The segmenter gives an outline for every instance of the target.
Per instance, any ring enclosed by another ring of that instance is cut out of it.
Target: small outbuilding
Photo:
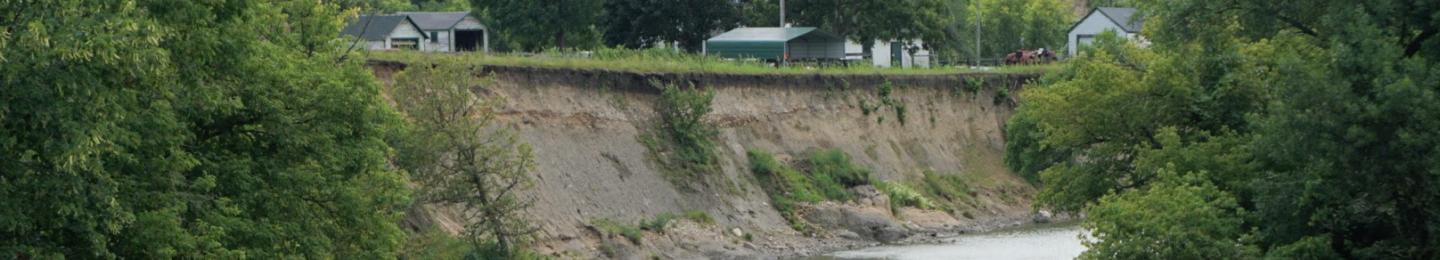
[[[1137,9],[1131,8],[1102,7],[1094,10],[1078,22],[1069,30],[1067,46],[1068,46],[1067,55],[1072,56],[1076,55],[1080,46],[1090,44],[1096,36],[1106,31],[1115,31],[1118,35],[1132,39],[1140,39],[1139,34],[1143,26],[1143,18],[1137,15]]]
[[[711,38],[705,42],[705,53],[728,58],[751,58],[781,62],[795,60],[831,60],[838,61],[846,57],[845,39],[836,35],[818,30],[812,27],[748,27],[735,29]]]
[[[923,40],[917,39],[909,43],[898,41],[875,40],[867,57],[865,49],[859,42],[851,41],[846,42],[847,61],[859,61],[868,60],[873,66],[885,68],[893,67],[900,68],[930,68],[931,51],[923,47]]]
[[[488,28],[468,12],[399,12],[398,15],[409,16],[429,38],[425,43],[427,51],[444,52],[467,51],[481,51],[488,52],[489,48]]]
[[[342,35],[354,36],[367,42],[367,48],[373,50],[387,50],[400,49],[419,50],[423,51],[427,49],[423,42],[430,38],[421,31],[419,26],[406,15],[366,15],[349,24],[341,31]]]

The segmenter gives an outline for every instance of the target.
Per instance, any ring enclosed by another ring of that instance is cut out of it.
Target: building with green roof
[[[735,29],[711,38],[705,42],[705,54],[710,55],[715,55],[728,58],[750,58],[775,61],[806,60],[842,60],[845,56],[845,38],[824,32],[812,27],[749,27]]]

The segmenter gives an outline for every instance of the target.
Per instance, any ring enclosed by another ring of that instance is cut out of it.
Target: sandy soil
[[[913,180],[926,170],[944,174],[962,174],[973,180],[978,206],[961,216],[942,212],[903,209],[896,215],[883,208],[890,220],[906,229],[910,238],[960,232],[984,230],[1031,221],[1034,188],[1005,169],[1001,160],[1004,144],[1003,125],[1013,111],[1013,99],[995,103],[993,86],[976,93],[962,91],[963,77],[982,77],[988,84],[1016,90],[1030,76],[973,75],[896,77],[864,76],[790,76],[645,74],[499,67],[487,69],[499,82],[476,90],[486,96],[508,100],[500,119],[518,130],[525,141],[532,144],[539,163],[533,190],[525,195],[536,200],[529,214],[541,228],[540,251],[563,258],[674,259],[750,259],[808,255],[875,244],[874,240],[841,232],[826,232],[812,236],[798,233],[768,204],[769,199],[748,170],[745,152],[751,149],[765,150],[780,156],[801,158],[818,149],[840,149],[884,180]],[[659,92],[649,83],[651,79],[713,89],[716,94],[709,120],[720,126],[721,174],[692,185],[677,185],[666,179],[636,137],[654,126],[654,106]],[[702,209],[717,221],[711,225],[680,221],[664,233],[647,232],[641,244],[602,235],[588,225],[599,217],[631,224],[664,213],[677,213]],[[879,103],[878,87],[888,79],[896,88],[890,98],[900,100],[908,110],[903,125],[890,107],[866,116],[859,105]],[[431,214],[415,214],[432,219],[410,222],[433,223],[450,229],[456,226],[442,209],[425,209]],[[813,207],[846,207],[869,210],[882,210],[873,199]],[[386,81],[396,67],[377,66],[377,76]]]

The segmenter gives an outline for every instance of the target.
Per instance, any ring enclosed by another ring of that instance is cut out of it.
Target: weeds
[[[711,103],[715,92],[693,88],[682,89],[673,85],[651,82],[657,87],[662,89],[662,95],[656,107],[660,117],[657,129],[641,136],[640,141],[649,149],[653,156],[657,160],[673,182],[680,183],[719,170],[718,154],[715,150],[715,140],[719,134],[718,129],[703,118],[711,111]]]
[[[700,210],[691,210],[684,212],[684,218],[701,224],[712,225],[716,222],[714,219],[704,211]]]
[[[902,99],[892,97],[896,87],[889,81],[885,81],[878,89],[877,95],[880,97],[879,104],[871,104],[868,100],[860,99],[860,106],[863,115],[867,117],[881,109],[888,107],[897,114],[896,116],[902,126],[906,124],[908,108]],[[883,124],[885,118],[881,117],[877,119],[877,124]]]
[[[751,150],[747,153],[751,168],[761,186],[771,198],[772,204],[792,226],[795,230],[805,232],[812,228],[798,215],[797,208],[800,203],[814,203],[827,200],[851,200],[855,195],[848,190],[851,187],[870,184],[870,170],[854,165],[846,154],[837,150],[827,150],[818,152],[812,155],[807,163],[809,174],[805,174],[777,161],[770,153],[758,150]]]
[[[838,150],[824,150],[812,154],[810,161],[810,176],[815,186],[819,189],[826,199],[839,201],[853,199],[853,194],[847,190],[851,187],[869,184],[870,174],[869,170],[852,164],[848,155]]]
[[[630,240],[637,245],[642,243],[643,237],[643,232],[640,228],[633,226],[625,225],[606,218],[592,220],[592,225],[604,234],[609,235],[620,235]]]
[[[913,207],[921,209],[931,209],[936,207],[932,201],[908,186],[902,183],[896,182],[880,181],[875,184],[877,189],[889,196],[890,205],[892,212],[896,212],[903,207]]]

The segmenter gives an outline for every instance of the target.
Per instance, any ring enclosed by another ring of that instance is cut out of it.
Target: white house
[[[929,50],[922,48],[923,43],[917,40],[907,46],[903,42],[895,41],[894,42],[877,40],[872,46],[870,60],[873,65],[877,67],[927,68],[930,67],[930,58],[931,54]],[[860,43],[853,41],[846,41],[845,48],[847,60],[859,60],[864,59],[864,48]],[[916,51],[911,54],[911,50]]]
[[[420,27],[407,16],[401,15],[381,15],[379,16],[362,16],[357,20],[346,26],[342,31],[342,35],[346,35],[356,37],[367,42],[367,48],[373,50],[385,50],[400,49],[419,50],[423,51],[428,49],[422,42],[430,38],[421,32]]]
[[[1136,15],[1136,8],[1096,8],[1078,22],[1069,30],[1067,46],[1068,57],[1076,55],[1080,46],[1089,44],[1093,41],[1095,36],[1107,31],[1114,31],[1119,35],[1130,39],[1143,40],[1139,35],[1143,26],[1143,18]]]
[[[488,28],[468,12],[401,12],[397,15],[409,16],[430,39],[425,43],[427,51],[443,52],[466,51],[489,51]]]

